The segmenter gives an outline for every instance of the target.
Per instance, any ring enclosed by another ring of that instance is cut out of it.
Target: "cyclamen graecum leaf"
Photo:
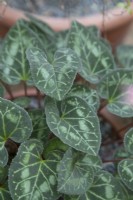
[[[65,200],[125,200],[125,196],[123,190],[123,189],[118,180],[109,173],[105,171],[99,171],[96,175],[94,179],[94,181],[92,187],[83,195],[76,196],[72,197],[67,196],[66,195]]]
[[[124,140],[124,144],[125,148],[127,151],[128,152],[132,154],[133,154],[133,128],[131,128],[131,130],[130,128],[126,134],[125,133]]]
[[[19,97],[15,99],[12,101],[23,108],[25,108],[29,107],[31,100],[29,97]]]
[[[116,51],[116,55],[119,62],[121,66],[125,68],[129,68],[133,69],[133,53],[132,55],[133,50],[133,46],[129,45],[121,45],[117,47]]]
[[[10,193],[8,189],[7,183],[3,185],[0,185],[0,200],[12,200]]]
[[[57,107],[57,102],[53,99],[49,97],[45,97],[45,106],[46,120],[49,127],[51,131],[65,143],[77,150],[88,153],[88,154],[95,155],[98,153],[100,147],[101,139],[101,135],[100,131],[99,120],[96,114],[91,107],[85,101],[78,97],[69,97],[60,103],[60,109],[58,104],[58,106]]]
[[[28,114],[25,110],[14,103],[8,100],[7,100],[0,98],[0,164],[1,166],[5,166],[7,164],[8,158],[8,154],[6,149],[4,146],[4,145],[9,138],[16,142],[20,143],[24,141],[30,137],[32,130],[32,125],[31,120]]]
[[[131,70],[129,69],[117,69],[119,70],[114,70],[114,72],[110,73],[103,78],[103,79],[98,86],[99,95],[103,98],[107,99],[108,101],[107,107],[108,111],[112,113],[121,117],[132,117],[133,115],[133,102],[132,98],[133,88],[133,74]]]
[[[93,109],[94,108],[95,111],[97,111],[100,105],[100,99],[96,90],[92,89],[91,89],[88,87],[84,85],[77,85],[79,84],[72,86],[71,90],[70,91],[67,95],[67,97],[70,96],[77,96],[81,98],[87,102],[90,107],[91,105]]]
[[[39,109],[32,109],[34,110],[30,110],[28,111],[29,115],[31,118],[33,126],[33,131],[31,137],[31,138],[35,138],[38,139],[44,143],[42,144],[46,144],[48,141],[48,137],[50,133],[50,130],[46,122],[46,116],[44,111]]]
[[[129,189],[133,191],[133,160],[132,158],[130,159],[125,159],[121,161],[120,162],[118,165],[118,171],[119,175],[124,183]]]
[[[93,155],[91,158],[91,156],[78,151],[72,150],[70,147],[66,152],[58,167],[58,191],[65,194],[71,195],[84,194],[91,186],[93,182],[94,176],[95,168],[92,163],[93,163]],[[99,165],[98,164],[99,161],[97,156],[97,161],[96,162],[96,157],[94,157],[94,164]],[[101,168],[101,166],[96,166],[96,168]]]
[[[54,200],[58,199],[60,195],[57,191],[56,184],[57,179],[57,175],[56,170],[58,162],[58,159],[54,157],[53,160],[51,156],[51,158],[46,160],[42,160],[41,153],[42,155],[43,147],[41,143],[41,142],[35,139],[32,139],[23,143],[22,143],[19,149],[16,157],[14,158],[10,167],[9,174],[9,187],[11,195],[13,199],[14,200]]]
[[[74,50],[81,59],[82,67],[78,72],[84,79],[94,84],[97,84],[101,80],[104,75],[113,69],[116,68],[112,53],[111,53],[110,49],[107,44],[98,38],[91,30],[89,32],[89,28],[85,27],[80,24],[76,22],[72,24],[72,28],[71,28],[68,40],[68,47]]]
[[[0,55],[1,65],[1,67],[2,65],[0,74],[3,81],[13,85],[20,83],[22,81],[27,81],[32,82],[31,77],[29,64],[27,58],[26,60],[26,56],[25,52],[27,48],[33,45],[33,39],[30,35],[25,25],[27,22],[23,20],[19,20],[9,31],[5,38],[4,39],[1,50]]]
[[[34,81],[34,83],[36,86],[41,92],[46,94],[58,100],[62,100],[66,94],[70,89],[76,76],[78,68],[80,67],[80,60],[76,54],[70,49],[60,48],[62,49],[57,50],[54,56],[54,59],[51,65],[48,60],[44,52],[40,49],[36,48],[31,48],[27,50],[27,57],[29,61],[31,69],[32,76]]]

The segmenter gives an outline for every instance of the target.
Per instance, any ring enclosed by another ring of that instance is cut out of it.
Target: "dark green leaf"
[[[53,156],[46,160],[42,160],[41,156],[43,149],[42,145],[38,140],[32,139],[28,141],[23,143],[22,143],[19,149],[17,156],[14,158],[9,171],[9,187],[11,194],[12,198],[18,200],[18,199],[25,200],[54,200],[58,199],[60,195],[57,191],[56,185],[57,179],[57,175],[56,170],[58,162],[58,161],[57,157]]]
[[[65,194],[73,195],[80,194],[84,194],[91,186],[93,182],[94,177],[94,173],[93,168],[89,163],[85,162],[84,158],[85,156],[83,153],[74,151],[70,147],[65,154],[58,167],[58,191]]]
[[[30,35],[25,25],[27,22],[23,21],[25,20],[20,20],[12,27],[5,38],[2,46],[0,55],[1,63],[1,76],[2,80],[10,84],[17,84],[21,82],[21,81],[25,81],[32,82],[31,77],[30,70],[28,62],[26,58],[25,52],[27,48],[33,45],[33,39]]]
[[[16,98],[13,102],[20,106],[24,108],[27,108],[29,105],[31,101],[32,100],[28,97],[20,97]]]
[[[112,70],[112,69],[116,68],[115,65],[112,53],[111,52],[109,47],[101,40],[95,35],[91,29],[87,28],[76,22],[73,22],[71,30],[69,36],[68,43],[68,47],[69,47],[74,50],[81,59],[82,64],[82,68],[80,69],[79,74],[86,80],[94,84],[97,84],[107,72]]]
[[[7,184],[5,184],[1,186],[0,184],[0,200],[12,200],[11,195],[10,197],[10,192],[9,192]]]
[[[66,99],[62,102],[60,106],[60,110],[58,109],[56,101],[49,97],[46,97],[45,104],[45,110],[47,123],[51,131],[65,143],[80,151],[82,151],[90,154],[95,155],[98,153],[100,147],[101,137],[99,125],[99,120],[96,114],[93,110],[91,106],[88,105],[85,101],[78,97],[70,97]],[[60,112],[61,109],[61,114]]]
[[[20,143],[24,141],[30,137],[32,130],[32,125],[31,120],[27,112],[23,109],[11,101],[0,98],[0,116],[1,114],[0,123],[0,164],[1,166],[5,166],[6,165],[8,160],[8,156],[7,151],[4,146],[5,143],[8,139],[9,138],[16,142]]]
[[[80,67],[80,61],[75,53],[70,49],[63,49],[65,48],[56,51],[52,64],[49,63],[45,54],[43,51],[37,48],[29,48],[27,52],[27,57],[29,61],[31,67],[31,71],[34,82],[37,88],[42,92],[58,100],[62,100],[66,94],[70,89],[76,76],[78,68]]]
[[[31,138],[35,138],[38,139],[44,143],[42,144],[46,144],[46,143],[48,139],[48,137],[50,133],[50,131],[47,125],[46,120],[45,112],[43,110],[35,109],[33,110],[29,110],[28,112],[31,118],[33,126],[33,131],[31,137]]]
[[[118,166],[118,172],[122,180],[129,189],[133,191],[133,159],[127,159],[129,158],[125,159],[121,161],[120,162]]]
[[[105,76],[99,85],[98,88],[99,93],[102,98],[104,98],[108,99],[108,103],[107,108],[110,112],[121,117],[129,117],[133,116],[133,103],[132,99],[133,83],[133,74],[131,70],[125,69],[119,69]]]
[[[133,128],[132,128],[128,130],[124,137],[124,144],[125,148],[127,151],[128,152],[131,154],[133,154]]]
[[[8,167],[1,167],[0,165],[0,184],[1,186],[4,182],[5,183],[6,180],[8,175]]]
[[[81,98],[87,102],[90,107],[91,105],[93,109],[94,107],[95,112],[99,107],[100,103],[100,99],[96,90],[92,89],[91,89],[88,87],[84,85],[74,85],[71,89],[69,93],[68,92],[67,96],[77,96]]]
[[[83,195],[73,197],[69,197],[69,196],[64,199],[66,200],[126,200],[125,197],[123,190],[123,189],[120,184],[118,180],[109,173],[104,171],[101,171],[97,173],[94,179],[94,181],[92,187]]]
[[[129,45],[121,45],[117,47],[116,52],[116,53],[118,60],[122,67],[126,68],[130,68],[133,69],[133,52],[132,54],[133,50],[133,46]]]
[[[53,152],[55,150],[60,150],[61,152],[65,152],[68,148],[69,146],[63,143],[59,138],[55,137],[56,138],[53,138],[50,140],[49,141],[45,147],[44,152],[44,157],[47,157],[49,153]]]

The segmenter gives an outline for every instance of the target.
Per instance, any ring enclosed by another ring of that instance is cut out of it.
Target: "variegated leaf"
[[[70,49],[63,49],[65,48],[56,51],[53,62],[49,63],[45,54],[43,51],[37,48],[31,48],[27,50],[27,57],[29,61],[31,67],[31,71],[34,82],[37,88],[42,92],[58,100],[62,100],[66,94],[70,89],[76,76],[78,68],[80,67],[80,61],[76,54]]]
[[[120,162],[118,165],[118,172],[121,178],[124,183],[129,189],[133,191],[133,161],[132,157],[131,159],[126,158],[128,159],[125,159],[121,161]]]
[[[133,154],[133,128],[132,128],[128,130],[124,137],[124,144],[125,148],[127,151],[128,152],[131,154]]]
[[[0,164],[1,166],[5,166],[7,163],[8,159],[8,155],[7,151],[4,146],[6,142],[8,139],[9,138],[16,142],[20,143],[24,141],[30,137],[32,130],[32,125],[31,120],[27,112],[23,109],[11,101],[0,98]]]
[[[58,162],[58,161],[57,157],[52,156],[49,158],[51,159],[43,160],[41,156],[43,149],[42,145],[38,140],[32,139],[28,141],[23,143],[22,143],[19,149],[17,156],[14,158],[9,171],[9,187],[11,195],[13,199],[14,200],[54,200],[58,199],[60,195],[57,191],[56,185],[57,179],[57,175],[56,170]]]
[[[101,139],[100,129],[99,124],[99,120],[96,114],[93,110],[91,106],[88,105],[85,101],[78,97],[70,97],[66,99],[59,105],[57,105],[57,102],[53,99],[49,97],[46,97],[45,102],[45,106],[46,120],[49,127],[52,132],[58,137],[66,144],[80,151],[95,155],[98,153],[100,147]]]
[[[31,137],[31,138],[35,138],[38,139],[44,143],[42,144],[46,144],[48,140],[48,137],[50,133],[50,131],[47,125],[46,120],[45,112],[42,110],[36,109],[32,109],[34,110],[29,110],[28,112],[31,118],[33,126],[33,131]]]
[[[22,81],[32,82],[31,77],[29,64],[26,58],[26,56],[25,52],[27,48],[28,47],[32,46],[34,42],[33,41],[33,37],[30,36],[29,32],[25,26],[25,24],[29,22],[27,22],[23,20],[20,20],[10,29],[3,42],[0,54],[1,65],[1,69],[0,72],[2,80],[10,84],[17,84],[21,82]]]
[[[119,69],[105,76],[98,86],[98,89],[99,93],[102,98],[106,98],[108,101],[107,109],[112,113],[121,117],[132,117],[133,115],[133,102],[132,98],[133,88],[133,74],[131,70],[127,69]]]
[[[84,85],[74,85],[71,89],[69,93],[68,92],[67,96],[77,96],[81,98],[87,102],[89,106],[92,106],[92,109],[93,107],[96,112],[100,105],[100,99],[96,90],[92,89],[91,89],[88,87]]]
[[[129,45],[121,45],[117,47],[116,51],[116,55],[118,60],[120,64],[120,66],[124,67],[125,68],[129,68],[133,69],[133,53],[132,55],[133,50],[133,46]]]
[[[70,148],[69,148],[65,154],[58,167],[58,191],[62,193],[70,195],[83,194],[90,188],[93,182],[94,177],[94,173],[95,171],[97,168],[101,168],[101,162],[99,166],[99,161],[98,157],[94,156],[90,156],[90,155],[75,151]],[[94,160],[94,164],[95,165],[92,164]],[[96,169],[95,168],[94,165],[97,166],[96,167]]]
[[[80,69],[79,74],[86,80],[94,84],[96,84],[101,80],[103,75],[109,71],[110,71],[115,68],[115,64],[112,53],[111,53],[110,49],[107,44],[98,38],[91,30],[89,32],[89,28],[87,28],[76,22],[74,22],[71,29],[68,40],[68,47],[69,47],[74,50],[81,59],[82,64],[82,68]],[[81,47],[82,45],[82,49]]]
[[[105,171],[101,171],[97,173],[94,179],[94,181],[92,187],[83,195],[81,195],[73,197],[66,196],[65,199],[66,200],[125,200],[125,195],[123,191],[123,189],[120,184],[118,180],[109,173]]]

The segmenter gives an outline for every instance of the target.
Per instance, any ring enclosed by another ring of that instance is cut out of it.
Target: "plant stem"
[[[26,97],[27,95],[27,85],[25,81],[23,81],[24,89],[24,93]]]
[[[119,162],[125,158],[117,158],[119,159],[106,160],[102,160],[103,163],[111,163],[109,162],[115,163]]]
[[[38,105],[39,108],[41,108],[41,103],[42,97],[40,92],[36,87],[37,93]]]

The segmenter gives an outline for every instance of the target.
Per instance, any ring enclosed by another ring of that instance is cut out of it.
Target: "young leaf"
[[[118,171],[119,175],[124,183],[129,189],[133,191],[133,161],[132,157],[131,159],[126,158],[128,159],[125,159],[121,161],[120,162],[118,165]]]
[[[129,68],[133,69],[133,56],[132,52],[133,50],[133,46],[129,45],[121,45],[117,47],[116,51],[116,55],[119,62],[121,66],[125,68]]]
[[[65,153],[63,158],[60,162],[59,166],[58,167],[58,191],[65,194],[73,195],[80,194],[84,194],[91,186],[93,182],[94,177],[94,173],[96,169],[101,168],[101,163],[99,163],[99,159],[97,156],[93,156],[79,152],[76,151],[69,148],[66,153]],[[92,164],[93,162],[94,160],[94,165]]]
[[[62,102],[59,110],[59,106],[57,106],[57,102],[53,99],[49,97],[46,97],[45,102],[45,106],[46,120],[49,127],[51,131],[65,143],[74,148],[80,151],[85,152],[89,154],[95,155],[98,153],[100,145],[101,139],[101,137],[98,118],[96,114],[93,110],[91,106],[90,106],[83,100],[78,97],[69,97]]]
[[[96,84],[102,79],[103,75],[112,69],[116,68],[115,65],[115,63],[112,54],[110,50],[106,44],[96,36],[91,29],[87,28],[76,22],[75,21],[72,25],[72,28],[71,28],[68,40],[68,47],[69,47],[74,50],[81,59],[82,64],[82,68],[80,69],[79,74],[86,80],[94,84]],[[82,49],[81,47],[82,45]]]
[[[31,120],[27,112],[23,109],[11,101],[0,98],[0,117],[1,115],[0,122],[0,164],[1,166],[5,166],[7,164],[8,158],[8,154],[6,149],[5,149],[4,145],[8,139],[9,138],[16,142],[20,143],[24,141],[30,137],[32,130],[32,125]]]
[[[48,155],[52,152],[56,150],[58,150],[62,152],[65,152],[69,147],[69,146],[63,143],[59,138],[55,137],[56,138],[53,138],[50,140],[49,141],[45,147],[44,152],[44,156],[46,159]]]
[[[129,117],[133,116],[133,104],[132,100],[133,82],[133,74],[131,70],[127,69],[117,69],[119,70],[114,70],[114,72],[110,73],[103,78],[98,87],[98,90],[101,97],[104,98],[108,99],[108,103],[107,108],[110,112],[121,117]]]
[[[124,144],[125,148],[127,151],[128,152],[132,154],[133,154],[133,128],[132,128],[128,130],[124,137]]]
[[[30,140],[25,142],[21,144],[20,148],[19,148],[17,156],[14,158],[9,171],[9,187],[11,195],[14,200],[16,199],[27,200],[54,200],[58,199],[60,195],[57,191],[56,185],[57,177],[57,175],[56,170],[58,162],[57,156],[56,158],[51,156],[50,159],[44,160],[42,160],[41,156],[43,149],[42,145],[38,140],[32,139]]]
[[[47,126],[45,112],[43,110],[35,109],[34,110],[30,110],[28,111],[29,115],[31,118],[33,126],[33,131],[31,137],[31,138],[35,138],[38,139],[44,143],[42,144],[46,144],[48,139],[48,137],[50,133],[49,127]]]
[[[31,48],[27,50],[27,57],[29,61],[31,67],[31,71],[34,82],[37,88],[42,92],[58,100],[62,100],[67,92],[69,91],[72,85],[77,73],[77,71],[80,65],[80,61],[75,53],[70,49],[61,49],[56,51],[53,62],[52,64],[49,63],[46,56],[42,50],[35,48]]]
[[[67,97],[70,96],[77,96],[81,98],[87,102],[89,106],[93,106],[91,107],[95,110],[93,111],[97,111],[98,107],[99,109],[100,103],[100,99],[96,90],[88,88],[87,86],[83,85],[74,85],[71,89],[69,93],[68,92]]]
[[[25,52],[27,48],[33,45],[33,37],[30,37],[30,35],[26,27],[25,26],[26,21],[22,20],[20,20],[12,27],[5,38],[3,43],[2,46],[0,55],[1,65],[1,77],[3,81],[13,85],[20,83],[22,81],[27,81],[32,82],[31,78],[30,69],[28,62],[26,58]]]

